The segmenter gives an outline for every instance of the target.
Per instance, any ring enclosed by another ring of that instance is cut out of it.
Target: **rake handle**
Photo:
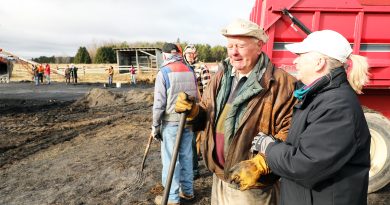
[[[153,135],[150,135],[145,149],[143,159],[141,165],[141,172],[143,171],[146,158],[150,148],[151,143],[153,139]]]

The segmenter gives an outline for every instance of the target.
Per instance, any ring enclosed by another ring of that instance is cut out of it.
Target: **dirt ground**
[[[162,193],[162,188],[160,183],[161,175],[160,144],[153,140],[142,177],[139,177],[139,170],[150,129],[153,98],[152,94],[153,90],[152,85],[125,86],[119,89],[114,88],[104,89],[100,84],[88,84],[73,86],[67,86],[58,82],[48,86],[35,86],[31,83],[13,83],[0,86],[0,204],[81,204],[126,204],[145,205],[152,204],[155,196]],[[189,204],[210,204],[211,183],[212,177],[201,162],[200,170],[201,176],[195,182],[195,200]],[[389,187],[377,194],[370,195],[371,204],[387,204]]]
[[[153,98],[151,86],[139,86],[125,90],[92,88],[96,85],[78,86],[80,91],[87,87],[91,90],[84,96],[75,101],[70,95],[68,100],[64,100],[62,96],[69,93],[62,87],[61,92],[44,95],[42,91],[54,89],[48,86],[37,88],[30,84],[26,85],[14,84],[15,88],[26,89],[30,87],[42,92],[23,92],[16,95],[18,99],[13,99],[9,93],[2,92],[6,97],[0,99],[0,204],[152,204],[156,194],[163,194],[160,182],[161,176],[160,147],[158,142],[153,141],[144,169],[143,178],[139,178],[140,165],[150,130]],[[196,199],[190,204],[209,204],[211,176],[201,165],[201,177],[195,181]],[[75,96],[74,88],[70,87]],[[29,100],[29,95],[34,100]]]

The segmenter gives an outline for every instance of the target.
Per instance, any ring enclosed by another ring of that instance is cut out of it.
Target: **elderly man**
[[[199,63],[198,60],[198,55],[197,50],[194,44],[189,44],[185,47],[184,52],[184,61],[187,66],[193,69],[196,75],[198,87],[201,97],[202,95],[204,90],[208,84],[210,80],[210,72],[207,66],[203,63]]]
[[[213,178],[211,204],[217,204],[221,205],[232,204],[248,205],[257,204],[277,204],[278,185],[273,183],[277,180],[273,174],[261,177],[259,172],[264,164],[264,160],[250,150],[254,138],[263,132],[285,141],[289,129],[292,112],[292,108],[296,102],[293,96],[295,78],[282,70],[275,68],[268,57],[261,51],[262,47],[267,41],[268,37],[258,25],[250,21],[238,19],[222,30],[222,34],[227,38],[228,59],[223,62],[223,68],[215,74],[203,94],[202,100],[198,104],[188,99],[185,93],[180,94],[175,108],[176,112],[188,112],[188,117],[193,118],[198,122],[199,129],[203,129],[202,139],[204,139],[203,148],[204,159],[208,169],[214,173]],[[248,158],[252,161],[241,166],[234,166]],[[241,178],[239,186],[230,182],[237,178]],[[241,172],[244,168],[250,169],[249,171]]]
[[[179,50],[175,44],[169,43],[165,43],[162,49],[164,61],[156,78],[154,94],[153,115],[153,122],[151,135],[156,139],[161,141],[161,155],[163,168],[162,171],[162,184],[165,186],[169,168],[176,137],[180,117],[174,110],[175,103],[179,92],[184,91],[189,93],[194,96],[197,96],[197,85],[195,81],[195,77],[193,71],[182,62],[182,58],[178,52]],[[194,198],[193,181],[192,147],[193,133],[187,126],[183,131],[183,134],[179,148],[178,159],[174,172],[170,192],[169,190],[168,204],[172,205],[179,204],[181,199],[190,200]],[[157,196],[155,200],[155,204],[161,204],[162,196]],[[191,124],[190,120],[187,124]]]

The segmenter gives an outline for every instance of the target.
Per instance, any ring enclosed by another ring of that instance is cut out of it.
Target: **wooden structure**
[[[9,83],[10,79],[10,77],[12,73],[13,63],[12,65],[11,60],[13,60],[13,58],[8,56],[1,53],[0,54],[0,83]]]
[[[119,48],[115,49],[117,57],[117,64],[119,69],[119,73],[128,73],[131,65],[133,65],[139,71],[143,72],[147,72],[155,70],[158,70],[159,66],[162,62],[162,53],[160,48],[154,47],[130,47],[126,48]]]

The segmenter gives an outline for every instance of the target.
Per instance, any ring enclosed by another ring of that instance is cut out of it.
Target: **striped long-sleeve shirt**
[[[198,86],[198,90],[199,90],[201,97],[202,95],[204,90],[208,84],[210,80],[211,75],[209,70],[205,64],[195,64],[195,65],[193,68],[196,75],[197,82]]]

